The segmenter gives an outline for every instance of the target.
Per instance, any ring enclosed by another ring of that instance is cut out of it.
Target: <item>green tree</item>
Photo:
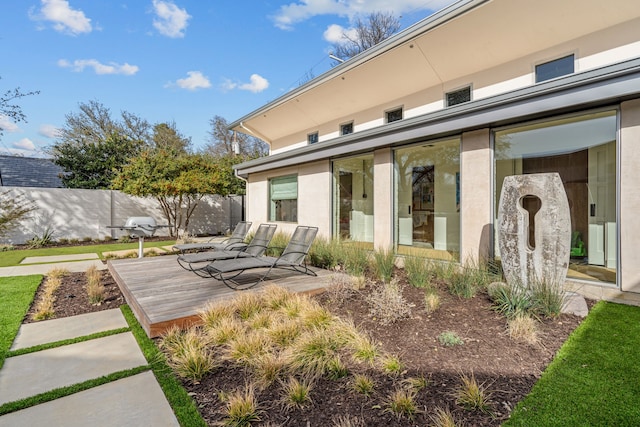
[[[108,108],[96,101],[79,104],[79,112],[66,115],[66,123],[60,131],[56,142],[46,150],[54,162],[64,170],[62,180],[66,188],[106,189],[118,170],[145,147],[153,142],[148,122],[128,112],[122,112],[119,120],[113,119]]]
[[[20,220],[27,218],[32,211],[36,209],[32,202],[26,199],[21,195],[13,196],[11,191],[0,191],[0,239],[3,239],[10,230],[17,225]]]
[[[186,137],[179,133],[174,122],[170,123],[162,123],[156,124],[153,128],[153,144],[155,148],[172,149],[181,152],[186,153],[191,151],[191,138]]]
[[[177,236],[179,229],[188,230],[189,222],[194,210],[205,195],[210,194],[226,195],[236,192],[241,185],[240,180],[233,175],[232,161],[224,158],[217,158],[204,154],[195,154],[182,152],[173,148],[146,149],[121,169],[112,183],[112,188],[134,196],[155,198],[159,203],[166,219],[170,225],[170,236]]]
[[[71,141],[59,142],[49,150],[55,163],[65,171],[61,178],[65,187],[70,188],[99,189],[108,189],[117,173],[130,159],[138,154],[144,145],[138,140],[132,140],[114,131],[113,133],[106,135],[104,140],[97,139],[89,143],[84,143]]]

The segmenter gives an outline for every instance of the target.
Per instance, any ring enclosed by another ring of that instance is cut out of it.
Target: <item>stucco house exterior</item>
[[[622,299],[640,291],[640,9],[637,0],[461,0],[230,124],[231,129],[262,138],[271,147],[269,156],[237,165],[236,173],[247,181],[247,219],[255,224],[277,221],[280,230],[292,231],[297,224],[318,226],[322,235],[367,243],[376,248],[394,247],[399,254],[421,252],[424,256],[457,261],[500,258],[494,227],[502,182],[507,175],[547,172],[559,172],[569,201],[572,223],[572,258],[567,280],[576,289],[599,298]],[[523,207],[534,214],[539,200],[523,200]]]

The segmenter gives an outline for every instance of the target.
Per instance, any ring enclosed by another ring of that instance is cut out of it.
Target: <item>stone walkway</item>
[[[151,370],[35,406],[0,416],[0,427],[39,425],[62,426],[124,426],[180,426]],[[131,331],[59,347],[7,358],[0,372],[0,405],[33,396],[61,387],[72,385],[121,371],[148,365]],[[15,350],[127,327],[126,321],[119,308],[95,313],[22,325],[12,347]]]
[[[58,426],[145,426],[174,427],[180,425],[153,373],[151,370],[18,411],[0,416],[0,427],[41,425]],[[59,388],[77,384],[117,372],[148,365],[131,331],[125,332],[7,358],[0,370],[0,405],[30,397]],[[21,325],[10,350],[27,349],[36,346],[127,328],[127,323],[119,308],[94,313]],[[25,258],[19,266],[0,268],[0,277],[46,274],[54,268],[63,268],[72,272],[84,272],[92,265],[103,271],[106,267],[95,253]]]

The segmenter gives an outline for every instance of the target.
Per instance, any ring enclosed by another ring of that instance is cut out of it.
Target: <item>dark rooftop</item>
[[[0,186],[29,187],[62,188],[63,184],[60,178],[63,170],[49,159],[41,158],[34,158],[15,156],[0,155]]]

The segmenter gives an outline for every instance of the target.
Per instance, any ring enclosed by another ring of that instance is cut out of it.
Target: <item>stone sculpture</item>
[[[559,173],[544,173],[508,176],[504,180],[498,210],[498,227],[499,246],[502,266],[507,282],[511,286],[522,286],[528,290],[535,281],[543,281],[553,284],[562,284],[565,280],[570,258],[571,234],[571,221],[568,201]],[[533,217],[534,231],[533,240],[530,236],[529,227],[530,222],[529,213],[523,206],[523,200],[531,195],[540,199],[540,208]]]

